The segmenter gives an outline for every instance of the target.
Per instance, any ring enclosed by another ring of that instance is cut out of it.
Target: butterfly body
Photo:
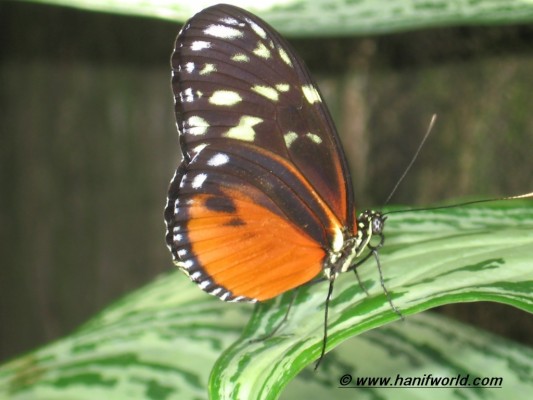
[[[217,5],[201,11],[186,23],[177,38],[172,60],[175,108],[183,159],[170,185],[165,215],[167,230],[166,240],[175,262],[201,289],[226,301],[263,301],[305,284],[322,275],[330,279],[355,267],[354,260],[367,246],[373,234],[381,235],[384,219],[379,212],[366,211],[356,218],[351,180],[342,147],[329,113],[303,62],[281,36],[261,19],[239,8],[227,5]]]

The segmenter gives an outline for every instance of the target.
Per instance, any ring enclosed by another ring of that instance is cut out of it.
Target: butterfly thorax
[[[372,210],[366,210],[359,215],[357,222],[357,233],[354,235],[350,233],[348,229],[345,229],[344,241],[339,251],[331,250],[328,253],[328,257],[324,269],[324,274],[328,279],[333,275],[337,276],[342,273],[354,268],[355,260],[368,247],[372,249],[376,249],[382,245],[384,240],[383,233],[384,224],[386,217],[380,212]],[[380,236],[380,243],[376,246],[371,246],[370,242],[373,236]]]

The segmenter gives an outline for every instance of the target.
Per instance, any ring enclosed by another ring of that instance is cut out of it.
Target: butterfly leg
[[[365,292],[368,296],[369,294],[363,285],[357,272],[357,267],[361,265],[365,262],[372,256],[375,258],[380,279],[380,283],[385,294],[388,302],[392,310],[403,320],[404,318],[399,309],[393,304],[391,296],[385,285],[384,279],[379,258],[378,251],[384,244],[384,238],[383,234],[379,234],[380,238],[380,242],[374,246],[369,244],[368,247],[371,251],[364,256],[364,257],[352,266],[350,267],[354,272],[356,276],[360,286]]]
[[[361,265],[369,259],[371,255],[371,253],[369,253],[365,255],[365,257],[351,267],[350,269],[353,269],[355,275],[359,285],[368,297],[369,296],[369,292],[368,291],[362,282],[358,273],[357,268],[357,267]]]
[[[377,248],[371,248],[371,253],[368,253],[374,255],[374,257],[376,261],[379,274],[380,278],[380,283],[388,301],[391,308],[403,321],[405,319],[404,318],[399,309],[393,304],[392,299],[389,292],[386,287],[385,284],[381,267],[377,250]]]

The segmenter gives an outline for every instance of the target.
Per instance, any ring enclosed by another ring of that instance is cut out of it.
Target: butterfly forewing
[[[271,28],[257,17],[233,6],[219,5],[203,10],[187,22],[178,37],[172,59],[173,84],[180,141],[184,158],[171,184],[165,216],[168,228],[167,241],[178,264],[205,290],[226,300],[262,300],[270,298],[307,282],[320,273],[328,250],[333,246],[343,228],[355,232],[351,185],[344,156],[328,112],[304,65],[284,40]]]

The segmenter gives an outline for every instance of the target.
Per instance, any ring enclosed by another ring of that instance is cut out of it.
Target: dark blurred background
[[[167,186],[180,158],[173,113],[169,60],[179,23],[89,12],[34,4],[0,2],[0,362],[66,334],[120,296],[145,284],[158,274],[173,268],[164,240],[163,210]],[[380,207],[415,151],[433,113],[440,117],[429,141],[391,204],[425,205],[472,196],[480,198],[533,191],[533,94],[533,25],[434,29],[373,37],[290,40],[308,64],[330,106],[350,161],[358,208]],[[523,312],[498,304],[476,303],[443,307],[440,311],[525,343],[533,344],[533,317]]]

